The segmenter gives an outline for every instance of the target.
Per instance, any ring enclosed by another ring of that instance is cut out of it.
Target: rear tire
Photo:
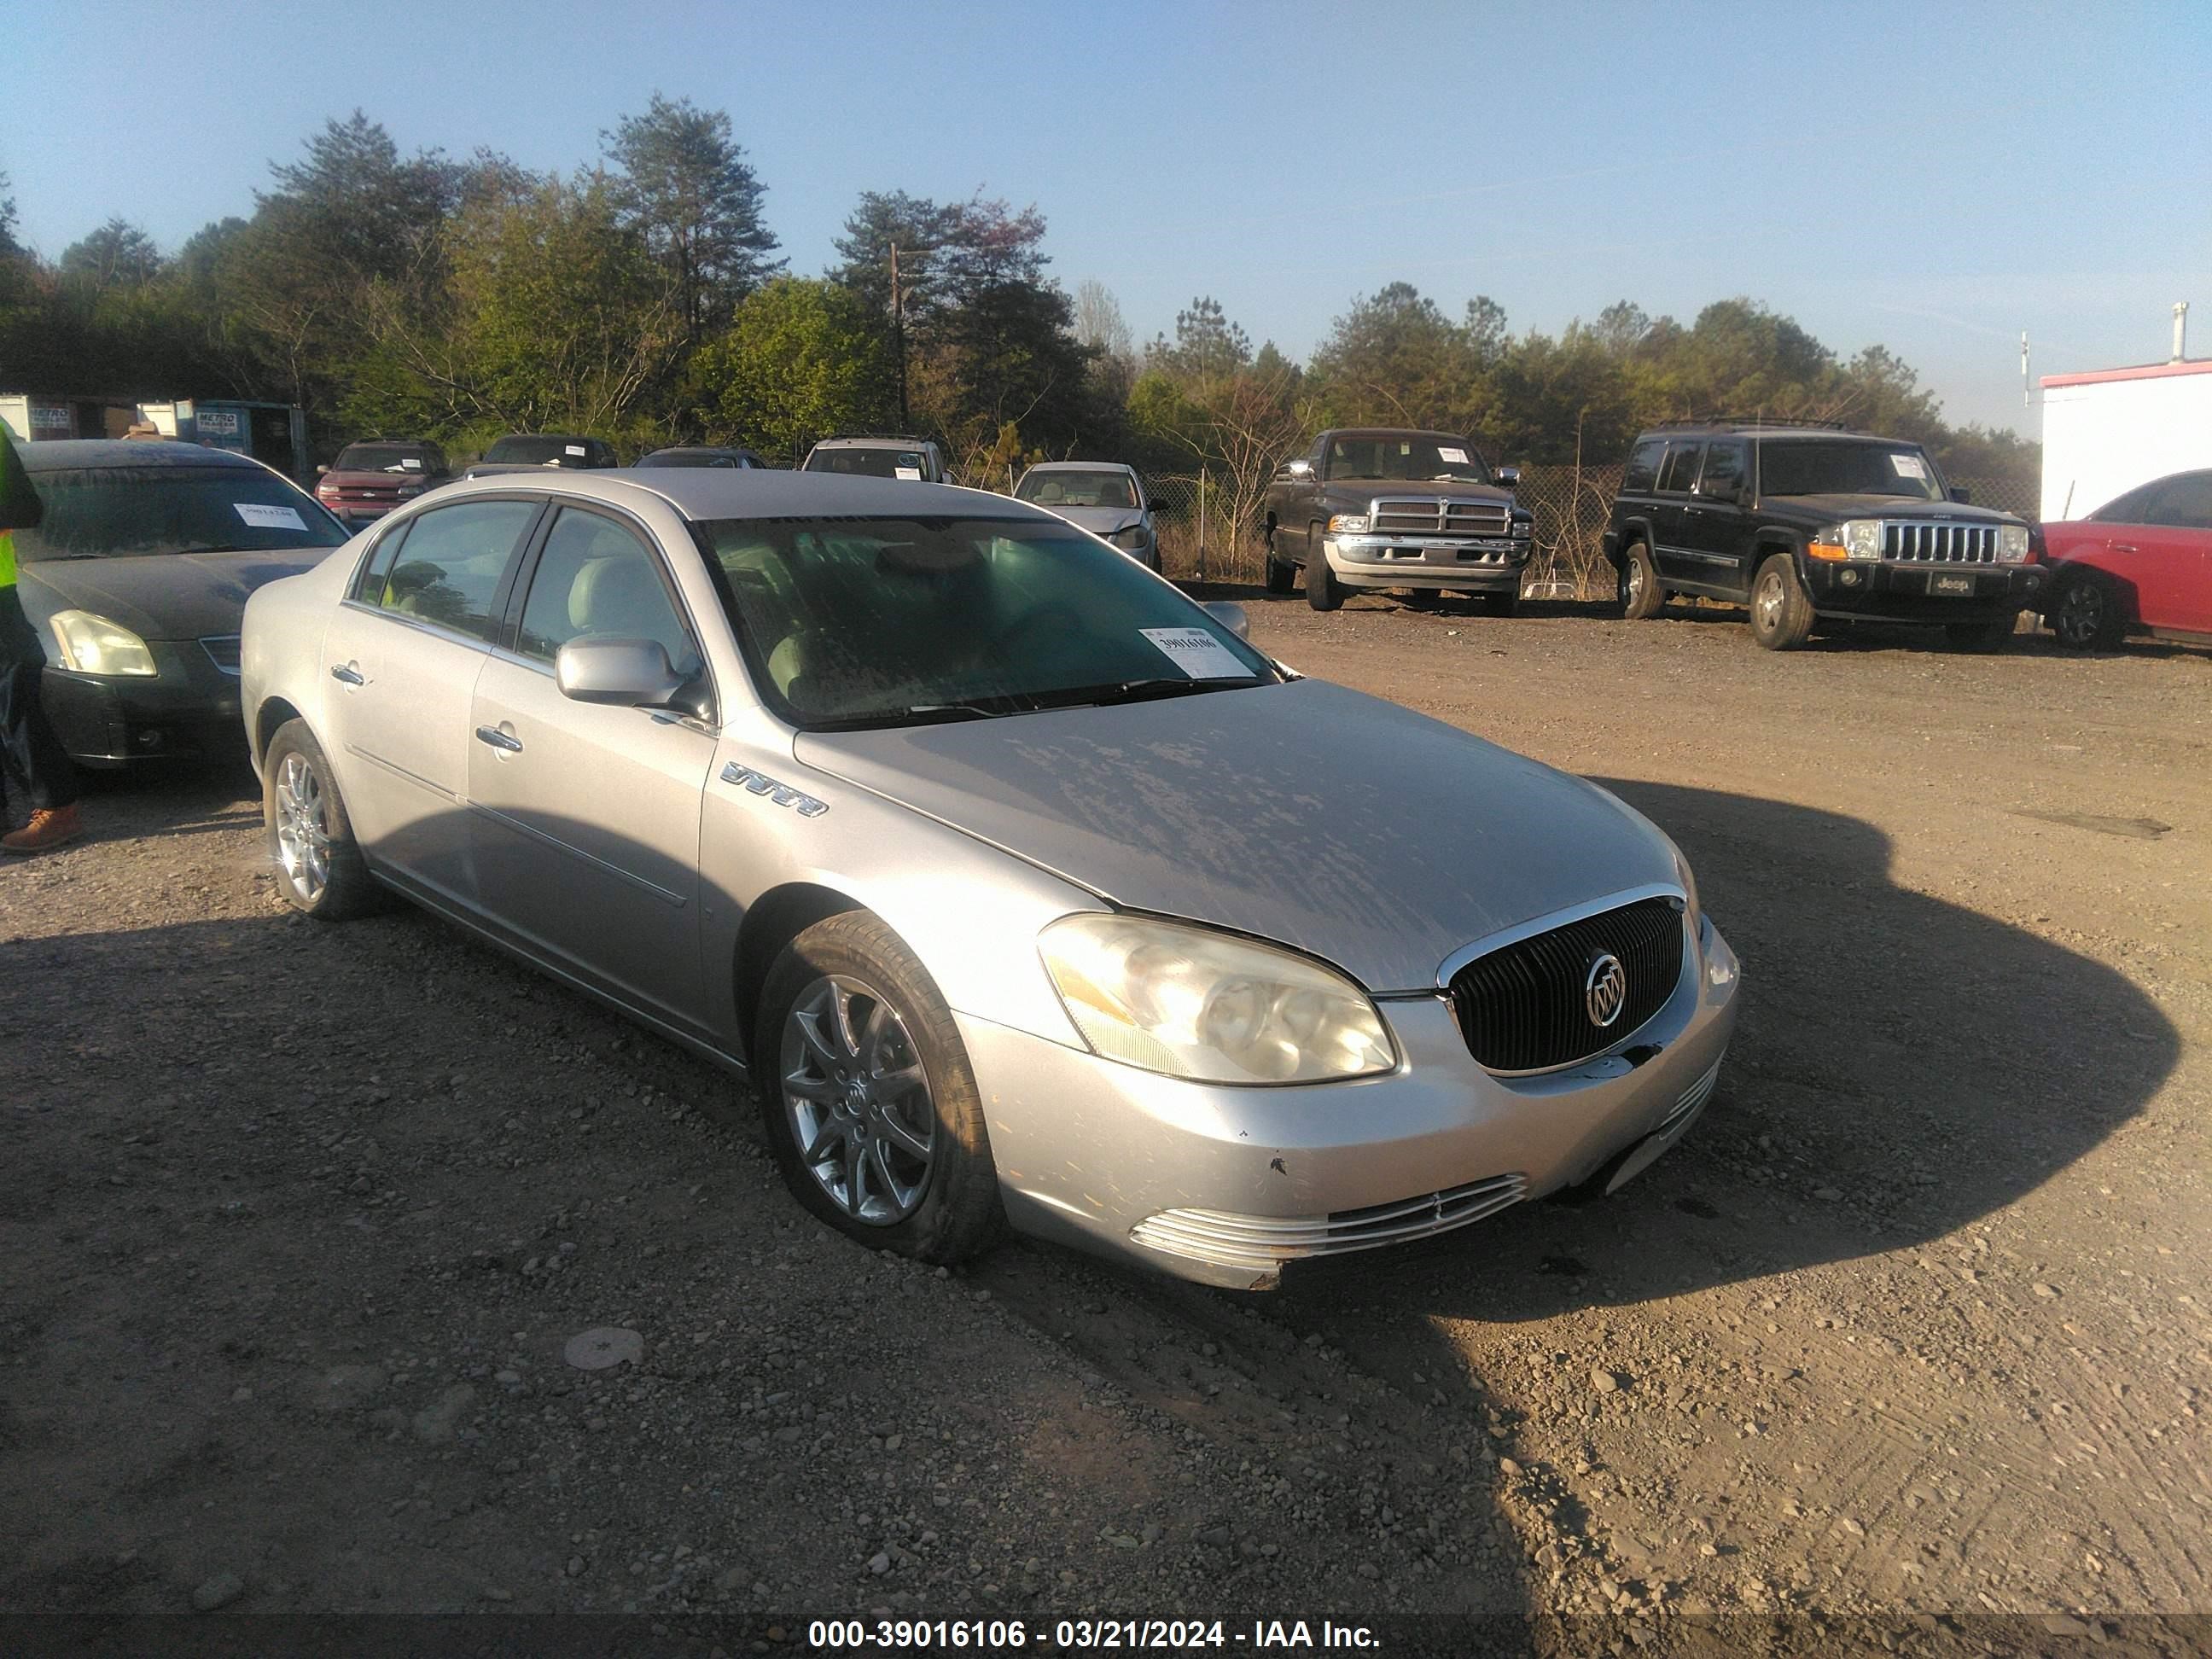
[[[1960,652],[1986,653],[2003,650],[2014,632],[2014,619],[2008,617],[2002,620],[1975,623],[1954,623],[1946,625],[1945,633],[1950,647]]]
[[[1489,616],[1498,617],[1510,617],[1516,614],[1521,595],[1516,591],[1492,591],[1480,594],[1483,611]]]
[[[1271,525],[1267,530],[1265,542],[1265,587],[1270,594],[1286,595],[1292,592],[1296,584],[1296,568],[1277,557],[1274,544],[1275,528]]]
[[[1346,596],[1343,586],[1336,580],[1328,565],[1327,554],[1320,535],[1310,535],[1309,552],[1305,565],[1305,590],[1310,608],[1317,611],[1332,611],[1340,607]]]
[[[1658,616],[1667,599],[1646,544],[1638,541],[1626,548],[1618,571],[1617,596],[1624,619],[1642,620]]]
[[[383,907],[387,895],[371,875],[356,843],[339,790],[326,758],[305,720],[295,718],[280,726],[270,743],[262,768],[266,842],[281,896],[295,909],[319,921],[337,921],[367,914]]]
[[[1770,556],[1759,567],[1753,580],[1750,597],[1751,629],[1754,641],[1767,650],[1787,650],[1801,646],[1811,632],[1814,618],[1814,608],[1797,575],[1793,556],[1784,553]]]
[[[943,1265],[966,1260],[990,1245],[1003,1223],[997,1178],[978,1087],[949,1008],[925,969],[886,924],[866,911],[848,911],[807,927],[779,954],[764,981],[751,1052],[767,1134],[784,1179],[804,1209],[867,1246]]]
[[[2117,648],[2124,635],[2124,621],[2118,594],[2111,582],[2100,575],[2085,571],[2065,580],[2046,613],[2051,627],[2061,645],[2076,651],[2100,651]]]

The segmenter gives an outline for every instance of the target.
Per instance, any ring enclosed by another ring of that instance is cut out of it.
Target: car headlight
[[[2001,562],[2018,563],[2026,562],[2030,555],[2030,531],[2025,524],[2005,524],[1999,526],[1998,556]]]
[[[138,635],[105,617],[72,609],[54,614],[50,623],[65,667],[75,672],[103,676],[155,677],[158,672],[146,642]]]
[[[1670,839],[1668,843],[1677,876],[1686,897],[1689,925],[1693,931],[1698,930],[1701,918],[1701,903],[1693,872],[1686,858]]]
[[[1510,533],[1514,538],[1523,538],[1533,535],[1533,520],[1527,519],[1516,519],[1511,525]]]
[[[1807,551],[1812,558],[1824,560],[1878,560],[1881,557],[1882,522],[1875,520],[1856,520],[1824,527],[1815,533]]]
[[[1140,550],[1148,544],[1151,538],[1149,531],[1146,526],[1139,524],[1115,532],[1108,538],[1116,546],[1128,550]]]
[[[1241,1085],[1297,1083],[1353,1078],[1390,1071],[1397,1064],[1394,1047],[1372,1001],[1350,980],[1303,957],[1208,929],[1132,916],[1093,913],[1065,916],[1039,935],[1043,963],[1078,1031],[1095,1053],[1121,1063],[1191,1080]]]
[[[1331,516],[1328,524],[1328,534],[1358,534],[1365,532],[1369,526],[1368,516],[1363,514],[1339,514]]]

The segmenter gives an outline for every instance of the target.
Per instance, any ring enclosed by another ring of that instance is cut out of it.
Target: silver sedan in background
[[[1676,1142],[1711,1094],[1735,1020],[1738,969],[1670,840],[1607,792],[1386,702],[1294,674],[1248,644],[1240,624],[1046,513],[1003,497],[923,483],[766,471],[539,472],[452,487],[380,522],[308,574],[262,588],[244,622],[243,707],[283,890],[303,912],[337,919],[399,892],[751,1080],[788,1185],[811,1212],[868,1243],[946,1262],[981,1249],[1005,1223],[1224,1286],[1269,1286],[1286,1263],[1440,1232],[1568,1185],[1609,1191]]]

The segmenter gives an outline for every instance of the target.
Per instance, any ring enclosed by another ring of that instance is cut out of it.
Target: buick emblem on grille
[[[1592,957],[1585,981],[1585,1006],[1591,1025],[1601,1029],[1610,1027],[1619,1018],[1626,1002],[1627,990],[1626,970],[1620,960],[1609,951],[1600,951]]]

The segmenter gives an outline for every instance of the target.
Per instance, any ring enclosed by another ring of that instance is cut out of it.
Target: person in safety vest
[[[29,810],[26,827],[0,836],[0,853],[24,854],[48,852],[82,836],[76,772],[41,709],[40,690],[46,659],[41,642],[25,615],[17,589],[17,565],[13,532],[37,526],[43,509],[4,423],[0,423],[0,825],[3,825],[9,797]]]

